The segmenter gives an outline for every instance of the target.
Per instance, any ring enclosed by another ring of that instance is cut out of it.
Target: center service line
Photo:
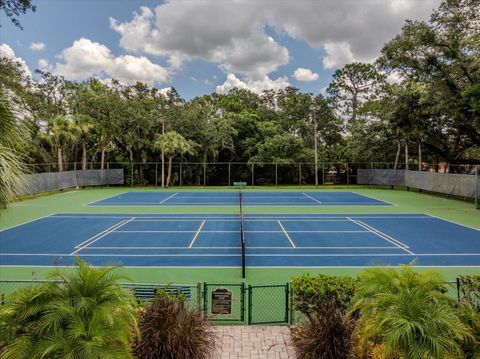
[[[189,246],[189,248],[192,248],[195,241],[202,229],[206,221],[207,220],[203,220],[203,221],[196,232],[194,237],[191,242]]]
[[[293,248],[297,248],[296,247],[294,243],[285,229],[279,219],[278,221],[277,221],[282,230],[291,244]]]

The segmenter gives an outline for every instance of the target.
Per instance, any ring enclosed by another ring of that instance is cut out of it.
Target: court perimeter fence
[[[411,166],[405,169],[405,164],[398,164],[383,162],[323,163],[258,163],[222,162],[208,163],[174,162],[171,169],[170,187],[195,186],[230,186],[235,182],[245,182],[248,187],[263,186],[277,187],[288,186],[302,187],[307,186],[350,185],[395,186],[433,192],[476,200],[476,207],[480,209],[480,166],[472,164],[447,165],[425,164],[413,171]],[[28,176],[28,186],[17,191],[20,195],[31,194],[72,187],[115,185],[140,186],[151,186],[160,187],[162,183],[162,162],[105,162],[102,170],[102,164],[98,162],[88,162],[85,170],[81,169],[81,162],[64,163],[65,172],[57,172],[57,163],[30,164],[33,174]],[[167,177],[167,169],[165,164],[164,181]]]
[[[159,291],[165,291],[170,294],[180,296],[188,308],[201,310],[206,318],[218,324],[298,324],[303,322],[306,318],[299,312],[294,309],[294,293],[290,283],[268,284],[254,284],[248,285],[242,283],[213,283],[179,284],[127,283],[121,284],[124,288],[131,290],[139,301],[151,301]],[[16,291],[49,282],[42,280],[1,280],[0,285],[0,302],[2,306],[8,304]],[[446,282],[449,296],[458,301],[464,300],[463,282],[459,277],[456,281]],[[480,308],[480,293],[474,293],[475,303]]]

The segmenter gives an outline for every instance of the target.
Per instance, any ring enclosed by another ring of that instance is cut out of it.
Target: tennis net
[[[241,189],[239,191],[239,204],[240,210],[239,208],[240,222],[240,235],[241,245],[242,267],[242,278],[245,278],[246,272],[246,260],[245,245],[244,228],[244,224],[243,203],[243,195]]]

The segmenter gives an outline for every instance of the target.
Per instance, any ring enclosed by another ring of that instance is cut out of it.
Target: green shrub
[[[212,325],[204,317],[202,312],[196,309],[190,311],[185,305],[184,300],[180,297],[169,295],[163,291],[143,311],[139,323],[139,328],[141,335],[141,340],[134,345],[133,350],[135,356],[139,359],[205,359],[210,358],[215,348],[217,337]]]
[[[116,358],[123,359],[131,357],[130,347],[136,332],[136,303],[131,293],[123,289],[118,283],[120,278],[112,268],[93,269],[77,258],[77,265],[75,269],[64,274],[58,271],[50,276],[57,281],[37,285],[18,291],[9,299],[9,303],[0,312],[0,342],[6,344],[1,358],[29,359],[49,358]]]
[[[350,307],[352,299],[354,295],[358,280],[348,276],[329,276],[321,274],[312,277],[308,272],[300,277],[293,278],[292,282],[293,296],[293,304],[295,309],[298,310],[312,320],[315,314],[319,313],[319,309],[325,304],[334,303],[336,308],[344,312]]]
[[[310,315],[312,319],[301,325],[292,329],[292,339],[298,358],[307,359],[345,359],[352,358],[353,349],[352,334],[355,327],[355,323],[353,319],[344,315],[343,308],[340,308],[336,302],[332,301],[328,303],[323,303],[315,308],[314,315]]]
[[[403,266],[400,270],[375,268],[366,270],[361,274],[360,283],[356,290],[355,301],[352,311],[360,311],[360,317],[356,332],[359,346],[365,348],[382,346],[385,357],[398,357],[407,359],[430,358],[465,358],[462,348],[461,343],[470,343],[474,340],[470,328],[460,319],[457,304],[447,293],[448,289],[444,279],[438,273],[432,272],[417,273],[409,266]]]

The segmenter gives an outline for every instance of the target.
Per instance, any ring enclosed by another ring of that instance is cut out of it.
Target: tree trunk
[[[101,170],[105,169],[104,168],[105,157],[106,147],[102,147],[101,152]]]
[[[395,170],[397,169],[400,156],[401,149],[401,145],[399,137],[397,140],[398,140],[397,151],[395,160],[394,169]]]
[[[422,142],[418,141],[418,170],[421,171],[422,169],[422,148],[421,143]]]
[[[168,161],[168,166],[166,182],[166,187],[169,187],[170,183],[171,175],[172,168],[173,156],[169,156]]]
[[[58,171],[61,172],[63,171],[63,158],[61,145],[60,147],[58,144],[57,149],[57,157],[58,167]]]
[[[405,146],[405,169],[408,170],[409,170],[409,160],[408,145],[408,141],[406,141]]]
[[[82,145],[82,170],[86,170],[87,168],[87,150],[85,140]]]

